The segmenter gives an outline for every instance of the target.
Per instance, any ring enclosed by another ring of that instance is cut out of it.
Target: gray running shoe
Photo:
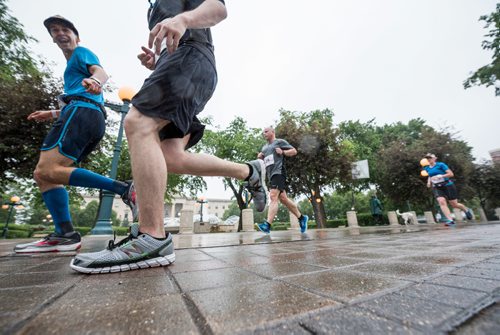
[[[169,234],[165,240],[158,240],[147,234],[139,233],[139,224],[133,224],[130,229],[130,235],[116,244],[115,245],[114,240],[110,240],[107,248],[99,252],[85,253],[81,253],[75,256],[69,265],[73,270],[84,273],[91,274],[118,272],[153,267],[165,266],[169,265],[175,261],[174,247],[171,234]]]
[[[128,183],[128,188],[122,196],[122,201],[131,209],[133,218],[131,222],[136,222],[138,221],[139,213],[139,207],[136,201],[136,193],[134,184],[133,180],[126,181],[127,185]]]
[[[258,212],[264,212],[267,202],[267,190],[265,182],[266,172],[265,166],[263,160],[258,159],[253,161],[247,162],[247,164],[252,166],[253,172],[245,186],[252,195],[255,208]]]
[[[22,244],[17,244],[13,250],[17,253],[35,253],[63,251],[73,251],[78,250],[81,246],[81,235],[77,232],[72,232],[61,235],[56,233],[52,233],[46,236],[40,240],[28,243]]]

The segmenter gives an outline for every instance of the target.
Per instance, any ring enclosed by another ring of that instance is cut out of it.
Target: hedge
[[[9,229],[7,234],[7,238],[27,238],[31,237],[32,233],[31,231],[23,230],[13,230]]]

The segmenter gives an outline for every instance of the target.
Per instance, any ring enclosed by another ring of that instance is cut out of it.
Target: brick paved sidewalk
[[[473,329],[485,334],[500,332],[498,305],[484,309],[500,300],[500,224],[470,224],[454,228],[425,225],[398,228],[384,227],[375,228],[311,230],[305,235],[292,231],[273,232],[269,238],[257,233],[188,235],[175,237],[177,259],[173,266],[103,275],[83,275],[72,271],[68,266],[71,254],[56,254],[31,256],[13,256],[11,250],[16,241],[0,240],[0,328],[3,334],[233,334],[241,333],[298,334],[390,334],[445,333],[458,327],[458,333],[468,333]],[[84,245],[85,250],[99,250],[106,245],[107,237],[85,237]]]

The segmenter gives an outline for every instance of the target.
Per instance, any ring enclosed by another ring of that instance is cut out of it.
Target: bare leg
[[[165,238],[165,231],[163,227],[164,207],[164,195],[166,188],[167,172],[167,168],[161,147],[158,131],[160,129],[168,123],[169,121],[150,118],[142,114],[136,109],[132,107],[125,120],[125,129],[128,140],[131,159],[131,163],[137,195],[137,200],[140,205],[141,210],[140,219],[140,231],[157,238]]]
[[[449,203],[453,208],[457,208],[460,209],[465,212],[469,209],[468,208],[464,206],[464,205],[460,203],[455,199],[456,200],[450,200]]]
[[[199,153],[192,153],[185,151],[185,147],[189,139],[189,134],[183,138],[179,138],[167,139],[161,142],[161,148],[170,173],[181,174],[186,174],[200,176],[213,176],[230,177],[242,180],[247,178],[250,171],[248,165],[227,161],[211,155]]]
[[[279,202],[278,203],[279,193],[280,191],[277,189],[271,189],[269,193],[270,199],[270,203],[268,209],[267,221],[270,225],[273,221],[275,216],[277,215]]]
[[[440,206],[442,212],[445,216],[448,219],[453,221],[453,219],[451,216],[451,214],[447,204],[446,198],[442,197],[438,197],[437,200]]]
[[[294,202],[288,198],[286,192],[284,191],[282,191],[279,197],[280,202],[287,207],[289,211],[293,213],[297,218],[300,218],[301,214],[295,202]]]
[[[57,147],[47,151],[41,151],[40,157],[34,173],[34,178],[39,188],[42,193],[48,190],[68,184],[70,175],[75,168],[70,166],[74,163],[74,161],[60,154]]]

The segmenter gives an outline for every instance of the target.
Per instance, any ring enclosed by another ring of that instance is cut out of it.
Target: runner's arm
[[[227,13],[225,5],[220,0],[206,0],[193,10],[181,13],[172,18],[168,18],[158,23],[151,31],[149,35],[148,47],[154,50],[157,55],[160,55],[162,41],[166,39],[167,50],[169,54],[173,53],[178,47],[180,40],[186,31],[186,29],[202,29],[211,27],[219,23],[227,17]]]
[[[87,90],[89,93],[97,95],[102,93],[102,88],[105,84],[109,78],[106,72],[99,65],[93,65],[89,67],[89,71],[92,75],[88,78],[83,79],[82,84]]]

